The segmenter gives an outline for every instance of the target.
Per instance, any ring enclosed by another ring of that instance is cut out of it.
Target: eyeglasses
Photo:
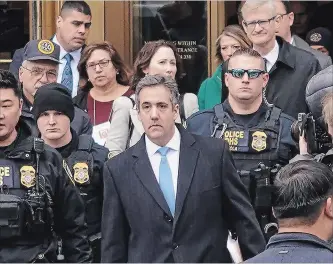
[[[97,65],[102,69],[108,66],[111,61],[112,60],[103,60],[96,63],[93,63],[87,64],[86,68],[90,70],[95,70],[96,72],[96,67]]]
[[[32,77],[41,78],[42,78],[45,72],[46,76],[46,77],[49,82],[53,82],[56,81],[57,77],[57,73],[56,71],[48,70],[47,71],[43,69],[39,68],[37,68],[29,69],[23,66],[21,66],[21,67],[30,72],[30,73]]]
[[[261,74],[266,73],[265,71],[256,69],[251,69],[247,70],[243,69],[232,69],[227,71],[227,73],[229,73],[235,78],[243,78],[244,74],[247,73],[249,79],[254,79],[258,78]]]
[[[243,21],[244,26],[250,31],[252,32],[255,28],[257,24],[262,28],[267,29],[268,25],[269,27],[270,21],[271,21],[275,19],[277,17],[275,16],[271,18],[266,20],[258,20],[247,22],[244,20]]]
[[[284,14],[278,14],[277,16],[278,18],[282,18],[287,15],[291,13],[286,13]]]

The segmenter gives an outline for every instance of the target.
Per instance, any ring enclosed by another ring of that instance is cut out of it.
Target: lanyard
[[[96,101],[97,100],[93,99],[94,105],[93,109],[94,121],[94,127],[96,124]],[[111,119],[113,111],[112,106],[110,112],[110,113],[107,121],[111,122]]]

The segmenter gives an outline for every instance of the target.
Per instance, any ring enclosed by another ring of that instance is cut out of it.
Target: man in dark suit
[[[245,262],[252,263],[333,263],[333,248],[327,242],[333,238],[333,174],[329,167],[321,163],[314,161],[307,161],[303,160],[292,163],[284,167],[277,176],[274,183],[275,200],[273,203],[273,211],[279,223],[279,234],[273,236],[268,243],[267,248],[264,252]]]
[[[305,88],[311,77],[321,70],[318,60],[309,52],[296,48],[278,36],[276,36],[276,32],[279,27],[282,17],[277,15],[275,1],[271,0],[247,0],[242,8],[243,27],[249,38],[253,44],[253,49],[257,51],[266,61],[266,67],[269,74],[269,81],[264,92],[268,102],[281,109],[284,113],[297,119],[298,113],[307,113],[309,110],[305,100]]]
[[[104,168],[104,197],[102,223],[102,262],[231,262],[227,248],[228,228],[234,229],[238,235],[238,240],[243,258],[247,259],[261,252],[266,244],[251,205],[248,194],[237,173],[226,142],[222,139],[208,138],[189,134],[179,125],[174,125],[179,109],[179,95],[176,82],[166,77],[148,75],[139,82],[136,89],[136,103],[145,133],[136,145],[108,161]]]

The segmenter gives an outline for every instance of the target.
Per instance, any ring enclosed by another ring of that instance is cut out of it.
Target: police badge
[[[83,184],[89,181],[89,168],[87,164],[88,163],[81,162],[77,162],[79,163],[74,164],[73,168],[74,172],[74,178],[75,182],[80,183],[78,184]]]
[[[36,174],[35,169],[31,166],[22,166],[20,170],[20,174],[21,184],[26,187],[29,188],[33,187],[35,185],[36,181]]]
[[[252,141],[251,145],[253,149],[259,152],[265,150],[267,146],[267,136],[264,132],[260,131],[257,131],[252,134]]]

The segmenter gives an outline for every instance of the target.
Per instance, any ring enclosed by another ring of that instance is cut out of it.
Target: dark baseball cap
[[[32,40],[28,42],[24,48],[24,51],[23,60],[33,61],[42,60],[48,60],[60,63],[59,59],[60,53],[60,49],[59,45],[56,44],[49,40],[42,39],[44,40]]]

